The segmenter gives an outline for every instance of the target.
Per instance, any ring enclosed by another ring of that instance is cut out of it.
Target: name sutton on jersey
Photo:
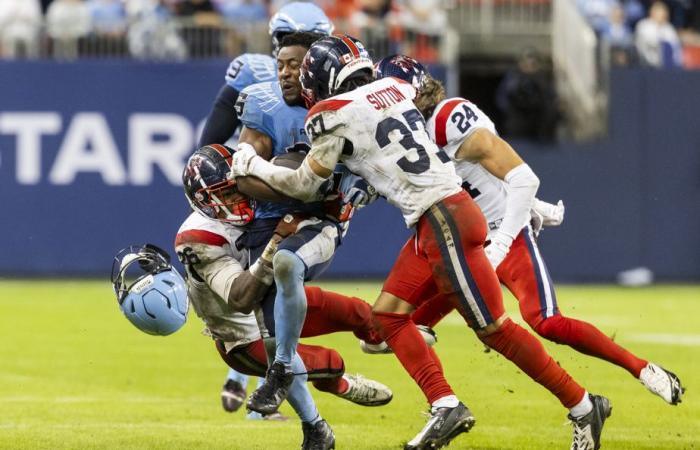
[[[366,95],[367,100],[371,103],[376,110],[381,110],[386,108],[403,100],[407,99],[396,86],[390,86],[386,88]]]

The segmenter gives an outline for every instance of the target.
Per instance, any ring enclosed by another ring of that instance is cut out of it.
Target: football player
[[[412,58],[402,55],[394,55],[381,60],[375,65],[377,78],[396,77],[412,84],[417,89],[416,106],[427,119],[427,129],[430,136],[454,162],[463,186],[481,209],[488,223],[490,245],[486,248],[486,252],[501,282],[511,291],[518,301],[522,317],[539,335],[559,344],[567,345],[582,353],[600,358],[624,368],[636,378],[651,392],[673,405],[680,403],[683,390],[679,379],[675,374],[636,356],[616,343],[592,324],[561,315],[550,276],[535,239],[542,224],[559,225],[563,219],[564,211],[563,204],[552,205],[534,198],[535,191],[516,183],[518,170],[529,172],[526,165],[509,144],[498,136],[493,121],[474,104],[463,98],[447,98],[442,84],[431,77],[424,66]],[[434,326],[452,307],[446,299],[439,297],[426,303],[414,313],[413,320],[418,324]],[[535,230],[527,223],[532,216],[538,226]]]
[[[424,299],[421,294],[434,285],[451,301],[484,343],[502,354],[556,396],[574,418],[589,417],[586,423],[574,421],[575,448],[597,448],[603,424],[611,409],[607,398],[590,395],[550,357],[537,339],[505,316],[498,279],[483,249],[487,228],[482,212],[462,187],[453,163],[430,139],[425,130],[424,119],[413,103],[415,87],[394,77],[374,81],[373,64],[362,44],[348,35],[323,38],[312,45],[305,57],[301,69],[301,80],[308,106],[312,107],[307,116],[306,129],[312,140],[312,148],[300,168],[293,170],[277,167],[259,157],[253,148],[242,143],[234,156],[232,177],[254,175],[274,188],[303,201],[312,201],[318,198],[317,188],[324,183],[340,159],[352,172],[361,176],[392,204],[400,209],[407,225],[417,230],[403,248],[373,308],[374,316],[389,346],[425,394],[431,406],[431,415],[425,427],[406,445],[406,449],[439,448],[472,427],[475,420],[468,408],[458,399],[445,379],[437,356],[424,342],[409,315]],[[517,177],[519,182],[534,180],[521,170]]]
[[[241,92],[248,86],[262,82],[277,81],[276,60],[269,55],[248,53],[235,58],[228,66],[225,77],[225,83],[221,88],[214,102],[212,109],[207,118],[200,137],[198,147],[210,144],[224,144],[232,138],[241,125],[235,105]],[[292,2],[282,7],[269,21],[269,31],[272,41],[273,55],[277,54],[281,40],[285,35],[295,32],[304,31],[327,35],[333,31],[333,25],[321,9],[312,3],[300,2]],[[222,404],[225,410],[231,412],[237,410],[245,396],[245,388],[247,377],[230,369],[221,394]]]
[[[277,222],[263,252],[258,256],[241,246],[247,226],[255,222],[254,211],[247,197],[239,194],[236,184],[226,179],[230,168],[231,150],[217,144],[201,148],[192,155],[182,174],[187,198],[194,211],[180,227],[175,242],[176,251],[187,272],[188,296],[196,313],[206,324],[208,334],[214,338],[218,352],[229,366],[244,374],[263,376],[268,366],[261,334],[265,332],[262,318],[259,322],[251,311],[258,307],[273,283],[275,254],[290,235],[303,235],[305,227],[313,227],[315,222],[289,215]],[[329,392],[364,406],[376,406],[388,403],[392,397],[391,391],[381,383],[358,376],[344,375],[344,361],[335,350],[300,344],[297,351],[303,361],[302,370],[296,373],[289,394],[289,401],[301,418],[304,435],[303,449],[332,448],[335,438],[328,424],[322,419],[305,389],[307,376],[319,390]],[[372,327],[370,306],[363,301],[314,288],[306,288],[309,306],[301,336],[308,337],[339,331],[353,331],[357,336],[376,341],[376,332]]]

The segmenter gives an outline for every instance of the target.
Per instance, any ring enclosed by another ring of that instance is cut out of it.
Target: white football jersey
[[[362,177],[392,204],[400,209],[408,226],[415,224],[425,211],[435,203],[461,190],[461,182],[448,158],[440,156],[438,147],[431,141],[426,131],[424,119],[413,103],[415,89],[409,84],[393,78],[384,78],[351,91],[320,102],[309,111],[306,121],[307,134],[312,138],[311,156],[326,167],[333,167],[333,159],[342,151],[340,158],[350,171]]]
[[[233,310],[226,301],[232,284],[236,277],[245,270],[248,264],[248,252],[236,249],[235,242],[243,232],[239,229],[205,217],[193,212],[181,226],[176,237],[175,246],[178,257],[187,270],[188,297],[197,315],[203,320],[212,336],[225,342],[228,350],[257,340],[261,337],[254,313],[244,314]]]
[[[482,211],[488,223],[490,231],[498,228],[505,214],[507,191],[507,184],[491,174],[478,163],[472,163],[466,160],[456,161],[455,154],[463,142],[476,130],[482,128],[496,134],[495,126],[488,116],[474,104],[462,98],[452,98],[444,100],[437,105],[432,116],[428,119],[427,126],[430,137],[450,158],[454,162],[457,173],[461,178],[463,187],[471,195]]]

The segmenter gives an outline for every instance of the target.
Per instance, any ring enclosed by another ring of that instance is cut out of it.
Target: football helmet
[[[273,56],[277,54],[281,40],[286,35],[295,32],[310,32],[325,35],[329,35],[333,32],[334,27],[331,21],[319,7],[312,3],[302,2],[293,2],[285,5],[273,16],[269,22],[269,33],[272,37],[273,51]]]
[[[134,245],[122,249],[115,257],[112,266],[111,281],[121,311],[132,324],[145,333],[164,336],[174,333],[186,323],[188,308],[187,287],[184,279],[170,263],[170,258],[167,252],[152,244]]]
[[[373,74],[373,63],[363,44],[358,40],[347,35],[338,35],[323,38],[315,42],[308,51],[302,63],[300,74],[300,79],[302,86],[302,94],[308,108],[312,107],[315,103],[341,93],[339,89],[343,83],[354,78]]]
[[[412,84],[419,92],[425,81],[425,79],[429,74],[426,68],[416,60],[408,56],[402,55],[393,55],[384,58],[375,64],[374,68],[376,78],[379,79],[387,77],[395,77]]]
[[[207,217],[241,227],[254,219],[254,203],[237,190],[235,180],[229,178],[232,160],[233,150],[223,145],[213,144],[202,147],[193,153],[185,165],[182,178],[185,194],[191,206],[194,210]]]

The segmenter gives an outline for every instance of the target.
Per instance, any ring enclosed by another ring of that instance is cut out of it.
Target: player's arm
[[[232,137],[240,123],[235,107],[239,94],[237,90],[227,84],[225,84],[220,90],[215,100],[211,110],[206,120],[198,145],[200,147],[211,144],[223,144]]]
[[[495,268],[500,263],[507,253],[512,242],[522,229],[530,221],[530,213],[539,184],[539,179],[530,168],[507,142],[486,128],[477,128],[461,144],[455,155],[456,160],[468,160],[479,164],[493,175],[505,181],[508,186],[508,193],[504,218],[497,232],[490,236],[491,241],[495,246],[490,251],[490,258]]]
[[[252,146],[239,144],[238,152],[234,155],[234,161],[232,167],[232,176],[236,177],[250,175],[261,179],[272,188],[289,196],[306,202],[320,200],[319,188],[333,173],[333,169],[338,162],[343,148],[343,138],[337,137],[330,134],[325,134],[314,139],[311,150],[298,169],[294,170],[274,165],[260,157]]]

